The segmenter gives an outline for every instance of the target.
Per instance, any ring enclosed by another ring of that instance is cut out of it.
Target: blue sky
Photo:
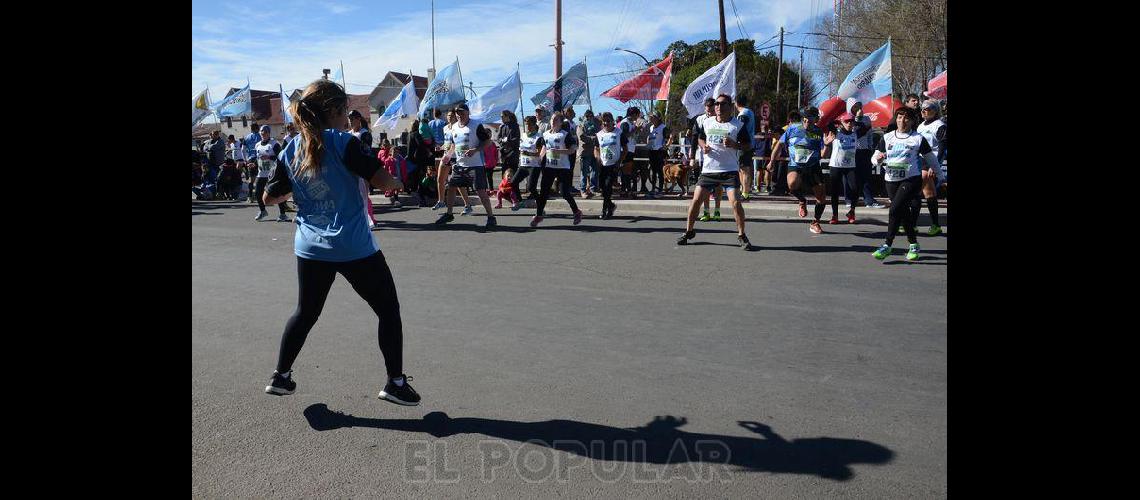
[[[216,101],[231,87],[243,87],[248,76],[255,89],[272,90],[282,83],[287,90],[301,87],[321,76],[321,68],[336,70],[342,59],[349,93],[368,94],[387,71],[412,72],[423,77],[432,63],[430,1],[279,0],[271,3],[236,0],[196,0],[192,2],[192,97],[208,85]],[[519,63],[524,87],[524,110],[533,112],[529,98],[553,81],[554,0],[481,0],[465,1],[439,0],[435,1],[436,67],[441,68],[458,58],[465,82],[473,82],[477,93],[507,77]],[[563,0],[563,71],[586,57],[591,76],[644,67],[644,62],[635,55],[612,50],[620,47],[640,52],[650,59],[658,58],[667,45],[678,39],[691,43],[720,37],[715,0]],[[729,41],[743,37],[732,8],[733,1],[745,33],[763,46],[782,26],[793,32],[811,31],[812,14],[830,15],[831,7],[821,0],[725,0],[726,26]],[[624,111],[625,104],[598,95],[634,73],[590,78],[594,111]],[[810,37],[793,34],[785,37],[785,43],[814,46]],[[798,60],[799,49],[785,48],[785,60]],[[815,62],[814,51],[805,52],[805,65],[811,70]]]

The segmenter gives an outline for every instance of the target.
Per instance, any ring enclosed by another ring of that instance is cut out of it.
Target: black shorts
[[[745,150],[740,152],[739,159],[739,169],[746,170],[750,173],[753,165],[753,150]]]
[[[713,190],[718,187],[722,187],[726,189],[738,189],[740,185],[739,176],[738,172],[720,172],[718,173],[702,173],[697,180],[697,185],[707,190]]]
[[[812,188],[818,185],[823,185],[822,168],[820,165],[802,166],[796,166],[789,164],[789,173],[796,172],[800,181],[802,186],[808,188]]]
[[[482,166],[468,167],[463,167],[456,165],[452,169],[447,181],[447,187],[473,187],[477,190],[486,190],[488,185],[486,175]]]

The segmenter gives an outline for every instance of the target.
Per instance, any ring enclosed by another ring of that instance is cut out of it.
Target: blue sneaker
[[[891,246],[884,244],[872,254],[874,258],[879,260],[883,260],[891,254]]]

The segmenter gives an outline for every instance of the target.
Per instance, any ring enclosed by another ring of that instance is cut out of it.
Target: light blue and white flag
[[[853,68],[840,85],[837,95],[840,99],[847,100],[853,98],[860,101],[865,105],[878,98],[892,94],[891,43],[889,39],[884,45],[872,53]]]
[[[553,84],[532,97],[532,102],[538,107],[542,107],[549,112],[560,110],[568,106],[578,104],[589,104],[590,97],[588,91],[588,73],[586,63],[581,61],[573,66],[559,77]]]
[[[464,89],[458,59],[455,62],[439,71],[434,80],[430,83],[423,99],[419,106],[418,115],[426,118],[431,109],[465,101]]]
[[[289,107],[290,101],[288,97],[285,93],[281,84],[279,84],[280,95],[283,120],[284,124],[289,124],[293,123],[293,119],[289,111]]]
[[[252,112],[250,88],[249,83],[247,86],[225,98],[223,101],[215,106],[215,113],[220,117],[226,117],[239,116],[243,114],[248,114]]]
[[[403,117],[416,114],[419,107],[417,102],[418,98],[415,91],[414,84],[414,76],[409,81],[402,89],[399,94],[389,105],[373,125],[373,127],[382,127],[388,130],[396,128],[398,120]]]
[[[505,110],[514,110],[520,102],[522,85],[518,71],[468,103],[470,110],[470,119],[478,120],[484,123],[501,123],[501,113]]]

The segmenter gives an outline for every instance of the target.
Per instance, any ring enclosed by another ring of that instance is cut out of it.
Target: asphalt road
[[[437,212],[412,208],[379,213],[384,228],[374,232],[397,281],[404,325],[405,369],[425,401],[418,407],[403,407],[375,399],[385,380],[373,313],[341,277],[336,280],[322,315],[294,367],[298,393],[280,398],[262,393],[274,367],[282,329],[295,304],[297,291],[292,223],[254,222],[255,206],[227,202],[192,202],[193,497],[518,496],[610,497],[757,496],[768,498],[940,498],[946,496],[946,236],[921,238],[922,260],[910,264],[901,257],[906,237],[896,238],[896,255],[882,263],[870,257],[886,230],[882,222],[824,227],[824,235],[811,235],[803,218],[749,219],[747,231],[757,251],[740,251],[732,222],[698,223],[698,237],[687,247],[673,244],[684,224],[680,216],[622,213],[612,221],[587,220],[575,227],[563,210],[552,210],[538,231],[527,226],[532,210],[499,213],[499,230],[481,233],[482,216],[459,217],[443,230],[431,226]]]

